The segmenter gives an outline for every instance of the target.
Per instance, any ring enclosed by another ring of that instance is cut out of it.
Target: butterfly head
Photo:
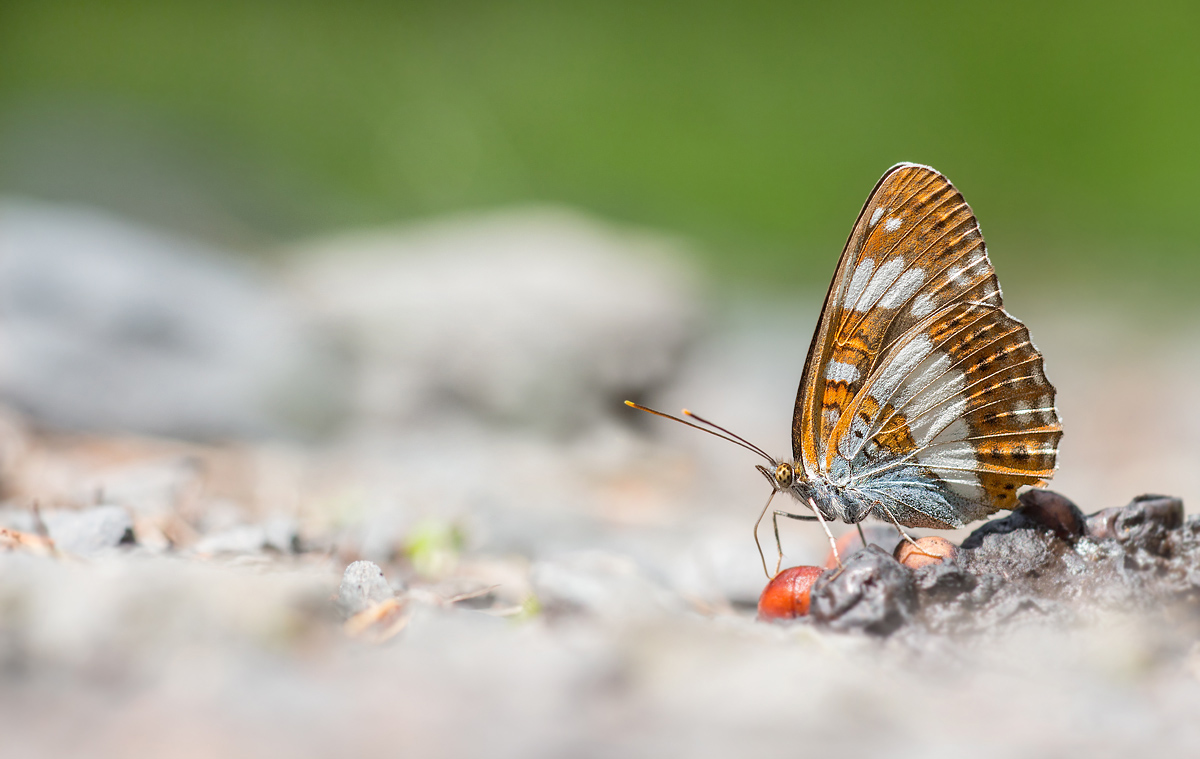
[[[771,484],[774,489],[778,491],[782,491],[791,489],[795,483],[798,475],[796,468],[790,463],[786,462],[776,463],[773,469],[760,465],[755,466]]]

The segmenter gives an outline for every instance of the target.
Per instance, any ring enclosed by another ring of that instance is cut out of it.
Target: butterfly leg
[[[861,523],[854,523],[857,530],[863,547],[867,547],[868,543],[861,527]],[[839,570],[832,576],[831,581],[836,580],[842,573],[846,569],[838,557]],[[834,551],[835,557],[837,557],[836,542],[834,544]]]
[[[923,555],[940,559],[941,557],[929,553],[919,546],[914,539],[905,532],[889,508],[881,502],[875,502],[882,508],[898,531],[901,538],[913,546],[916,551]]]
[[[781,564],[783,556],[777,518],[781,516],[801,521],[817,521],[816,516],[804,515],[799,515],[780,510],[774,510],[772,519],[777,547],[778,558],[777,559],[776,574],[778,574]]]
[[[811,496],[808,500],[809,504],[818,520],[823,528],[829,540],[833,554],[839,568],[844,568],[842,564],[835,540],[825,520]]]
[[[765,557],[759,539],[758,533],[759,527],[777,491],[772,490],[767,502],[755,523],[754,528],[754,539],[759,552],[764,572],[768,579],[772,579],[773,577],[767,568]],[[776,525],[776,539],[778,544],[778,530]],[[780,548],[780,563],[782,555]],[[778,563],[776,572],[778,574]]]
[[[779,573],[783,556],[778,524],[778,516],[782,513],[778,510],[773,512],[772,519],[774,532],[777,548],[777,560],[775,574]]]

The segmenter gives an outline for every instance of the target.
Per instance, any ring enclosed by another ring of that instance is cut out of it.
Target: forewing
[[[799,388],[793,421],[793,454],[810,476],[828,469],[827,452],[832,431],[871,372],[890,334],[901,332],[920,312],[960,295],[963,287],[945,275],[943,284],[935,281],[934,271],[958,262],[983,245],[972,215],[947,180],[931,168],[910,164],[898,164],[884,174],[866,201],[848,239],[826,297]]]
[[[1043,374],[1041,356],[1029,341],[1027,329],[1003,310],[1000,291],[973,213],[948,179],[928,167],[904,164],[889,169],[868,199],[851,234],[825,304],[801,384],[793,426],[793,444],[807,472],[860,488],[869,501],[882,501],[902,523],[917,526],[953,526],[1013,505],[1017,486],[1041,482],[1052,475],[1061,427],[1054,405],[1054,390]]]

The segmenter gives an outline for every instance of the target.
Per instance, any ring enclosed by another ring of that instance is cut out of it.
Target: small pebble
[[[824,573],[814,585],[811,594],[811,618],[818,624],[840,631],[859,631],[874,635],[885,636],[907,623],[917,610],[918,602],[913,573],[903,567],[891,556],[874,544],[844,559],[844,568],[838,571]]]
[[[298,530],[295,521],[285,517],[273,517],[262,524],[254,525],[240,525],[208,534],[192,547],[195,552],[203,555],[254,554],[269,550],[284,554],[299,553],[301,548]]]
[[[1086,532],[1086,518],[1076,505],[1064,496],[1053,491],[1041,489],[1031,489],[1019,494],[1020,505],[1019,512],[1038,524],[1053,530],[1058,537],[1072,542]]]
[[[132,518],[123,508],[113,505],[105,505],[79,511],[65,510],[48,511],[43,516],[50,537],[58,549],[66,553],[84,556],[100,553],[135,543]]]
[[[395,597],[395,593],[378,565],[368,561],[357,561],[350,564],[345,571],[338,592],[338,605],[348,617]]]
[[[894,554],[897,561],[911,569],[916,569],[933,564],[942,562],[949,558],[955,557],[957,553],[957,547],[949,541],[939,536],[927,536],[915,540],[916,546],[906,541],[901,542],[897,547]]]
[[[300,553],[302,549],[297,522],[289,517],[277,516],[266,520],[262,526],[264,537],[264,547],[283,554]]]
[[[811,587],[824,571],[823,568],[812,566],[796,566],[781,571],[765,587],[758,602],[758,619],[764,621],[784,620],[807,615],[809,611]]]
[[[1177,529],[1183,525],[1185,512],[1181,499],[1167,496],[1153,495],[1139,495],[1127,506],[1106,509],[1087,517],[1086,528],[1089,536],[1097,540],[1112,539],[1124,544],[1143,547],[1157,552],[1169,531]]]

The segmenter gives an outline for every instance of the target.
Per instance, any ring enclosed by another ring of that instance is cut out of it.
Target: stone
[[[1008,518],[991,522],[978,529],[965,539],[961,546],[963,550],[960,559],[964,568],[975,574],[993,574],[1003,577],[1013,577],[1038,573],[1053,561],[1054,555],[1050,545],[1056,540],[1052,533],[1042,531],[1039,525],[1017,513]]]
[[[43,519],[47,530],[57,549],[65,553],[85,556],[105,552],[123,545],[135,544],[132,519],[126,510],[117,506],[107,505],[79,511],[65,510],[49,510],[43,513]]]
[[[639,397],[670,378],[694,332],[699,314],[693,276],[669,241],[624,232],[579,214],[559,210],[537,209],[447,219],[406,228],[366,232],[308,243],[292,255],[294,289],[336,331],[349,337],[357,370],[353,393],[357,418],[397,425],[444,416],[449,409],[493,421],[524,423],[555,430],[574,430],[583,422],[615,412],[622,397]]]
[[[307,435],[322,432],[340,421],[344,365],[334,343],[308,323],[304,314],[258,271],[221,250],[143,228],[128,221],[88,209],[22,201],[0,202],[0,326],[5,336],[5,360],[0,367],[0,396],[45,426],[96,431],[125,430],[198,439],[279,434]]]
[[[267,550],[285,554],[298,553],[302,549],[296,520],[280,516],[271,518],[258,525],[239,525],[216,531],[204,537],[192,547],[197,554],[213,555],[218,554],[244,554],[257,553]]]
[[[297,521],[289,517],[279,516],[265,520],[262,525],[264,536],[264,548],[284,554],[300,553],[303,549]]]
[[[958,632],[968,625],[964,621],[974,619],[974,610],[989,599],[994,592],[979,593],[982,585],[981,578],[968,572],[959,565],[957,556],[944,561],[930,563],[914,571],[915,583],[922,612],[921,626],[933,633],[947,633]]]
[[[1020,506],[1005,517],[987,522],[965,539],[962,544],[962,548],[977,548],[987,534],[999,534],[1028,529],[1047,531],[1066,541],[1073,541],[1086,532],[1086,519],[1078,508],[1066,497],[1052,491],[1032,488],[1019,496]]]
[[[1072,542],[1086,532],[1086,518],[1074,503],[1061,494],[1048,490],[1035,488],[1022,492],[1019,496],[1019,512],[1035,523],[1051,529],[1058,537]]]
[[[872,545],[844,559],[844,568],[823,575],[818,579],[811,592],[810,614],[815,622],[837,631],[857,631],[884,637],[910,621],[917,609],[917,594],[912,572],[906,568],[877,546]]]
[[[1157,495],[1139,495],[1127,506],[1106,509],[1087,517],[1087,532],[1091,537],[1102,540],[1111,539],[1126,546],[1142,548],[1154,554],[1161,554],[1165,548],[1169,532],[1184,526],[1184,510],[1182,500],[1173,497]]]
[[[1185,519],[1180,499],[1163,496],[1140,496],[1127,506],[1105,510],[1085,518],[1069,500],[1048,491],[1024,500],[1022,507],[1009,516],[984,525],[963,541],[958,558],[941,569],[924,568],[916,574],[926,628],[942,633],[984,633],[1014,624],[1067,625],[1099,613],[1153,612],[1191,606],[1200,596],[1200,518]]]
[[[975,586],[970,592],[968,600],[972,606],[980,607],[991,601],[1005,584],[1005,578],[999,575],[991,573],[971,574],[976,580]]]
[[[369,561],[356,561],[347,566],[338,589],[337,604],[345,616],[349,617],[374,605],[395,597],[395,593],[378,565]]]
[[[1179,530],[1173,532],[1171,536],[1170,553],[1178,565],[1175,572],[1180,592],[1200,592],[1200,515],[1193,515],[1187,518]]]

